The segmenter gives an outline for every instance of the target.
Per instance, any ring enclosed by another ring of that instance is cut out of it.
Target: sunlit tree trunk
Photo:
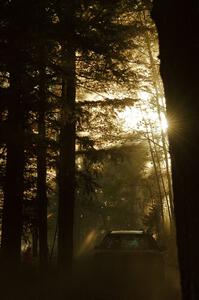
[[[164,194],[162,192],[160,181],[160,170],[158,169],[157,162],[157,158],[153,148],[154,147],[153,143],[153,139],[150,138],[151,128],[149,130],[147,122],[143,116],[143,118],[144,124],[146,132],[146,136],[149,146],[149,148],[153,165],[156,180],[158,192],[158,205],[160,209],[158,224],[157,225],[159,238],[160,238],[163,232],[164,224],[164,220],[163,203],[163,198]],[[140,108],[143,113],[141,106]]]
[[[157,67],[155,63],[153,52],[152,50],[150,37],[148,32],[146,31],[144,35],[146,47],[149,59],[152,79],[153,85],[155,92],[154,98],[155,102],[155,107],[157,111],[159,120],[159,123],[162,124],[161,107],[160,105],[161,97],[164,97],[164,93],[160,85],[159,73],[158,72]],[[173,225],[174,212],[173,203],[173,193],[171,177],[171,172],[169,164],[169,152],[167,140],[166,135],[164,132],[162,127],[160,125],[160,130],[162,146],[165,161],[166,169],[167,181],[168,185],[169,199],[167,199],[167,202],[168,210],[170,210],[170,220],[172,227]],[[141,12],[140,14],[140,18],[143,23],[143,24],[147,24],[145,12]],[[163,186],[165,186],[164,182],[163,181]],[[165,113],[166,111],[166,106],[165,108]],[[164,195],[168,198],[166,194]]]
[[[168,195],[168,191],[165,182],[164,173],[162,169],[162,164],[160,156],[161,156],[161,151],[165,149],[164,148],[164,147],[156,143],[156,141],[151,122],[152,121],[148,120],[148,125],[149,129],[148,138],[149,139],[151,144],[152,144],[151,148],[153,149],[154,153],[154,159],[157,166],[158,174],[157,179],[160,183],[163,198],[162,199],[162,204],[163,216],[164,214],[164,198],[165,198],[167,206],[168,215],[169,215],[170,224],[174,223],[173,222],[173,217],[171,209],[170,200],[169,196]],[[161,148],[161,150],[159,149],[157,149],[157,147]],[[167,179],[168,181],[168,176]]]

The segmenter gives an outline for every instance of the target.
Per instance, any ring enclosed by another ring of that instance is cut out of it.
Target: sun
[[[138,109],[134,107],[126,107],[124,111],[118,113],[120,121],[121,121],[122,125],[124,131],[129,131],[138,130],[140,121],[141,121],[141,115]]]
[[[169,125],[168,121],[165,114],[164,113],[160,113],[160,119],[161,117],[160,124],[160,128],[164,131],[162,132],[167,132]]]
[[[156,133],[167,132],[168,126],[168,122],[165,114],[162,111],[159,115],[158,112],[151,109],[145,109],[143,110],[139,107],[133,106],[135,107],[126,107],[126,109],[118,114],[120,121],[121,119],[122,126],[124,131],[144,131],[146,130],[146,126],[153,128],[153,129]]]

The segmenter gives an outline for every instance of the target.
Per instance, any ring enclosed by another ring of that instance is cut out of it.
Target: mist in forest
[[[3,299],[51,299],[124,300],[131,299],[166,300],[171,299],[180,300],[180,289],[172,183],[171,163],[168,138],[169,122],[167,118],[164,90],[159,72],[158,39],[156,28],[150,16],[151,1],[62,1],[19,2],[3,0],[0,5],[0,97],[0,223],[1,227],[0,274]]]

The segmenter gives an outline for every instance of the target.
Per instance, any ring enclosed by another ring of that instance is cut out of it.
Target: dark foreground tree
[[[199,5],[198,0],[191,0],[185,4],[179,0],[156,0],[153,7],[152,16],[156,23],[159,36],[161,65],[160,69],[163,80],[167,102],[168,115],[170,124],[169,137],[172,163],[173,181],[175,213],[177,229],[177,240],[183,299],[199,299],[199,240],[196,231],[199,225],[198,211],[199,213],[198,188],[199,152],[198,142],[199,138],[199,107],[198,94],[199,42]]]
[[[7,120],[7,133],[5,136],[5,142],[7,149],[7,153],[4,190],[4,200],[2,226],[2,252],[5,259],[15,263],[20,261],[22,224],[22,205],[24,186],[24,180],[23,176],[25,164],[24,149],[25,120],[24,107],[24,96],[22,92],[23,86],[24,62],[22,55],[21,48],[24,44],[23,38],[20,39],[19,34],[21,28],[17,18],[14,18],[15,4],[8,12],[6,3],[4,2],[1,6],[2,27],[1,25],[1,70],[5,70],[9,76],[9,93],[7,93],[7,111],[8,115]],[[9,18],[13,20],[6,26]]]
[[[73,226],[74,216],[75,188],[75,132],[76,128],[75,115],[76,80],[75,69],[75,61],[74,28],[74,1],[71,2],[67,1],[66,3],[62,3],[62,8],[65,12],[64,16],[60,14],[59,16],[64,27],[65,24],[67,30],[65,40],[61,42],[62,50],[62,58],[63,70],[64,70],[62,78],[62,93],[61,122],[59,140],[60,153],[58,173],[59,191],[58,227],[59,228],[58,241],[58,260],[59,266],[64,270],[67,266],[69,271],[71,271],[73,254]]]
[[[46,265],[47,257],[47,198],[46,178],[47,168],[46,164],[47,146],[45,138],[46,132],[46,115],[48,95],[47,94],[47,87],[51,78],[50,73],[50,69],[46,67],[49,62],[53,46],[52,38],[49,37],[49,28],[52,23],[52,11],[46,8],[48,0],[41,3],[32,1],[27,3],[23,1],[13,2],[3,1],[0,5],[1,16],[0,33],[0,72],[2,78],[1,109],[2,116],[1,121],[1,131],[2,129],[1,141],[4,145],[5,149],[6,163],[5,179],[2,180],[4,191],[2,230],[2,251],[7,260],[13,260],[20,262],[21,244],[21,238],[24,227],[24,222],[30,226],[32,217],[27,212],[27,204],[33,208],[33,204],[36,173],[37,175],[37,196],[38,204],[37,206],[38,216],[36,216],[39,232],[40,260],[41,264]],[[35,160],[37,156],[37,172],[35,172]]]

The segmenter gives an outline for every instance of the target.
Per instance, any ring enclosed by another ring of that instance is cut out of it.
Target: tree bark
[[[13,264],[17,264],[20,262],[21,248],[22,220],[22,206],[24,187],[24,167],[25,163],[24,148],[24,139],[25,135],[24,128],[24,116],[23,101],[21,97],[21,82],[19,74],[20,70],[17,68],[10,73],[10,100],[8,106],[8,130],[6,140],[7,153],[6,168],[4,192],[3,214],[2,221],[2,251],[4,260],[9,263]]]
[[[182,291],[184,300],[193,299],[199,299],[199,284],[198,280],[199,272],[199,249],[198,236],[196,231],[199,226],[199,221],[198,214],[199,210],[198,191],[199,151],[198,143],[199,137],[199,103],[198,99],[199,39],[198,29],[199,11],[198,0],[187,1],[186,6],[181,0],[156,0],[153,5],[152,16],[155,21],[159,33],[160,56],[161,64],[160,69],[165,91],[170,129],[169,130],[169,137],[172,167],[173,186],[174,194],[174,204],[177,232],[177,237],[178,253],[181,276]]]
[[[70,268],[72,262],[73,256],[73,239],[74,215],[75,193],[75,118],[74,114],[75,96],[75,85],[74,62],[75,57],[74,55],[73,49],[67,50],[68,55],[66,56],[71,60],[67,63],[69,68],[69,63],[71,69],[68,78],[63,78],[63,95],[65,103],[62,112],[62,126],[60,132],[60,151],[59,172],[58,176],[59,180],[59,198],[58,221],[58,262],[61,267],[66,267]]]
[[[60,146],[60,155],[58,175],[59,191],[58,223],[58,264],[61,270],[62,270],[68,274],[72,271],[73,255],[73,246],[74,242],[73,238],[74,220],[75,190],[75,138],[76,132],[75,109],[76,87],[75,65],[76,61],[75,55],[73,19],[74,17],[74,5],[73,1],[68,1],[65,3],[67,15],[66,17],[68,30],[66,40],[62,45],[63,62],[64,67],[62,81],[62,101],[61,124],[59,140]]]
[[[39,97],[40,97],[39,101],[38,122],[38,143],[37,148],[38,146],[37,153],[37,192],[38,214],[38,227],[39,249],[39,255],[40,267],[45,270],[47,266],[48,262],[48,246],[47,223],[47,188],[46,184],[47,172],[47,160],[46,155],[47,157],[46,133],[45,115],[46,105],[46,95],[45,72],[45,67],[42,60],[41,64],[42,64],[40,71],[40,88]]]

